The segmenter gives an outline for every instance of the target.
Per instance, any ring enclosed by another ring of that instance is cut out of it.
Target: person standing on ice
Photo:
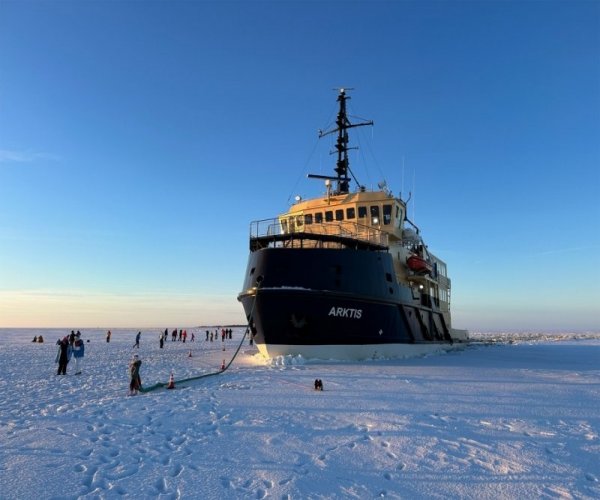
[[[164,336],[162,332],[161,332],[159,336],[159,344],[161,349],[163,348],[164,344]]]
[[[133,357],[129,365],[130,385],[130,390],[129,395],[136,395],[142,387],[141,383],[140,370],[141,363],[142,363],[137,354],[133,356]]]
[[[139,344],[141,336],[141,331],[139,331],[136,336],[135,343],[133,347],[135,348],[136,346],[139,350],[140,345]]]
[[[67,365],[70,359],[71,355],[71,346],[69,342],[69,338],[66,336],[61,340],[57,341],[58,350],[55,362],[59,364],[58,368],[57,375],[66,375]]]
[[[111,335],[111,331],[109,330],[106,335],[106,342],[109,343],[110,341]]]
[[[81,333],[78,331],[76,335],[75,340],[73,344],[73,355],[75,363],[75,375],[79,375],[83,372],[81,371],[82,367],[85,348],[84,342],[81,338]]]

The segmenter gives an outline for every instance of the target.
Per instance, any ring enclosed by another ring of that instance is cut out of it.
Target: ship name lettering
[[[349,308],[339,307],[332,307],[329,312],[328,316],[356,319],[360,319],[362,315],[362,309]]]

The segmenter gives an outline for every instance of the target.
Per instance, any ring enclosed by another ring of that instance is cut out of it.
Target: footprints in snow
[[[221,484],[224,489],[231,489],[235,491],[237,496],[248,498],[264,499],[269,495],[269,491],[274,487],[274,483],[270,480],[266,479],[234,479],[226,477],[221,477]],[[277,484],[282,485],[286,484],[292,479],[282,481]]]
[[[80,478],[78,496],[113,494],[121,495],[141,494],[139,490],[133,491],[129,490],[127,479],[139,473],[142,468],[157,468],[159,475],[153,482],[144,485],[146,497],[156,496],[177,498],[178,494],[177,484],[188,469],[192,472],[199,469],[193,464],[189,464],[189,458],[193,453],[193,445],[204,439],[204,429],[198,429],[198,435],[188,429],[185,433],[165,428],[160,422],[153,422],[155,417],[147,414],[130,422],[126,418],[115,421],[102,412],[96,415],[96,422],[82,426],[80,436],[83,445],[77,455],[76,464],[72,466],[72,471]],[[151,447],[146,446],[149,438],[155,444]],[[161,415],[161,419],[169,420],[169,415]],[[215,423],[209,419],[207,426]]]

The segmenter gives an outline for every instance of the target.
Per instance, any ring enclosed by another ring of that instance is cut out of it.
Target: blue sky
[[[83,2],[16,2],[0,1],[0,327],[180,326],[243,322],[243,312],[235,297],[241,288],[247,259],[249,222],[284,212],[295,194],[310,197],[323,191],[320,183],[305,179],[308,172],[329,172],[333,165],[329,141],[317,141],[317,129],[327,127],[335,115],[335,87],[353,87],[350,113],[375,121],[374,129],[356,129],[351,165],[362,183],[373,187],[384,178],[395,193],[413,191],[409,214],[417,221],[431,250],[447,262],[453,285],[454,326],[476,330],[599,330],[600,322],[600,3],[596,2]]]

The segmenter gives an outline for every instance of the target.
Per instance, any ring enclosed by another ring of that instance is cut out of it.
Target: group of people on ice
[[[212,342],[214,340],[218,340],[219,334],[219,330],[215,328],[214,335],[212,331],[206,330],[206,339],[204,340]],[[223,341],[226,339],[232,339],[232,329],[228,328],[222,328],[221,331],[221,340]]]
[[[174,329],[171,334],[171,342],[177,341],[181,341],[185,343],[188,337],[187,330],[181,330]],[[169,336],[168,328],[166,328],[164,332],[160,335],[165,343],[168,340]],[[190,341],[195,341],[195,335],[192,331]]]
[[[66,375],[67,366],[72,357],[74,359],[75,367],[75,375],[80,375],[82,371],[83,360],[85,352],[85,345],[81,337],[81,333],[78,331],[72,331],[70,335],[66,336],[62,339],[57,340],[56,344],[58,349],[55,361],[58,365],[57,375]]]
[[[82,375],[83,361],[85,354],[85,345],[81,337],[80,331],[75,332],[72,329],[71,334],[57,340],[57,352],[55,361],[58,365],[57,375],[66,375],[68,365],[72,358],[74,361],[74,375]],[[129,390],[129,395],[134,395],[142,390],[142,383],[140,373],[140,368],[142,363],[137,354],[134,354],[128,366],[128,372],[130,381]],[[232,338],[232,329],[228,328],[222,328],[220,332],[218,328],[213,332],[206,329],[206,340],[209,341],[217,340],[220,334],[222,342]],[[171,334],[171,341],[177,341],[186,342],[188,335],[187,330],[180,330],[174,329]],[[169,332],[167,328],[159,336],[160,348],[163,348],[165,343],[169,337]],[[133,348],[140,348],[141,331],[137,332]],[[109,329],[106,335],[106,342],[110,344],[112,333]],[[42,335],[34,337],[33,342],[44,342]],[[192,331],[190,341],[195,341],[195,333]]]
[[[188,335],[187,330],[181,330],[174,329],[171,334],[171,342],[180,341],[185,343],[187,339]],[[163,348],[165,343],[169,338],[169,332],[167,327],[164,331],[159,334],[159,342],[160,348]],[[195,335],[193,331],[191,334],[190,341],[193,342],[195,341]]]
[[[170,334],[167,327],[164,331],[159,333],[159,345],[162,350],[170,337],[172,342],[179,341],[183,343],[186,343],[188,336],[187,330],[181,329],[173,329]],[[233,330],[230,328],[222,328],[220,332],[221,340],[232,339]],[[218,340],[219,336],[219,330],[215,329],[214,334],[212,331],[206,330],[206,341]],[[138,332],[135,338],[134,348],[139,348],[140,344],[141,332]],[[190,342],[195,342],[195,333],[191,331],[190,338]],[[111,331],[107,333],[106,341],[110,342]]]

